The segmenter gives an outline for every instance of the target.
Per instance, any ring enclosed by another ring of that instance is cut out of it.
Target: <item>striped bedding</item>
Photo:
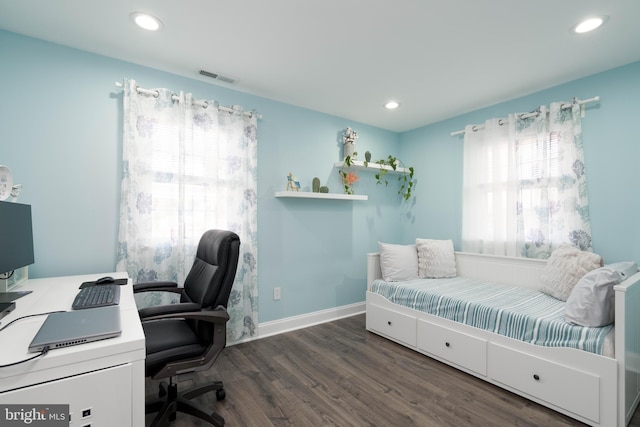
[[[564,302],[532,289],[496,284],[469,278],[455,277],[443,279],[420,279],[402,282],[385,282],[378,279],[371,284],[371,292],[379,294],[396,304],[445,318],[533,344],[551,347],[570,347],[602,355],[606,335],[612,330],[613,325],[597,328],[592,328],[572,325],[564,321]]]

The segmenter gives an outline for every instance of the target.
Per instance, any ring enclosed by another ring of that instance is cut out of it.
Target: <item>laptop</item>
[[[28,352],[40,352],[47,346],[51,350],[115,337],[121,335],[120,306],[108,306],[103,307],[49,314],[29,346]]]

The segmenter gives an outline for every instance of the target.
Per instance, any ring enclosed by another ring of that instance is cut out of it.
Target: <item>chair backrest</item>
[[[192,302],[197,303],[203,308],[214,309],[222,305],[226,310],[236,273],[238,263],[240,240],[238,235],[230,231],[224,230],[207,230],[200,239],[193,265],[185,280],[181,302]],[[210,323],[191,320],[189,322],[203,344],[204,343],[210,344],[213,337],[214,326]]]
[[[192,302],[197,303],[203,308],[215,308],[221,305],[226,308],[235,277],[238,263],[240,240],[238,235],[230,231],[224,230],[208,230],[202,236],[199,242],[194,263],[185,280],[183,296],[181,302]]]

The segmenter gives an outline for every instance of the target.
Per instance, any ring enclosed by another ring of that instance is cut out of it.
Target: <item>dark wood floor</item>
[[[200,373],[178,385],[182,389],[214,379],[223,380],[227,398],[219,403],[214,395],[199,398],[200,402],[215,410],[224,417],[228,427],[309,426],[534,426],[581,426],[581,423],[366,331],[364,314],[226,348],[212,369],[206,374]],[[179,414],[174,426],[181,427],[207,425],[187,415]],[[147,380],[147,399],[157,392],[157,381]],[[640,426],[640,416],[637,412],[630,426]]]

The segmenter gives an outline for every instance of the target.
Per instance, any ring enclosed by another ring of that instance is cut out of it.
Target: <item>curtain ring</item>
[[[472,127],[472,131],[475,132],[477,132],[479,130],[477,125],[473,125]]]
[[[202,107],[202,108],[207,109],[209,105],[208,102],[209,101],[204,101]]]
[[[499,126],[503,126],[505,123],[505,121],[501,119],[499,119],[498,122]]]

